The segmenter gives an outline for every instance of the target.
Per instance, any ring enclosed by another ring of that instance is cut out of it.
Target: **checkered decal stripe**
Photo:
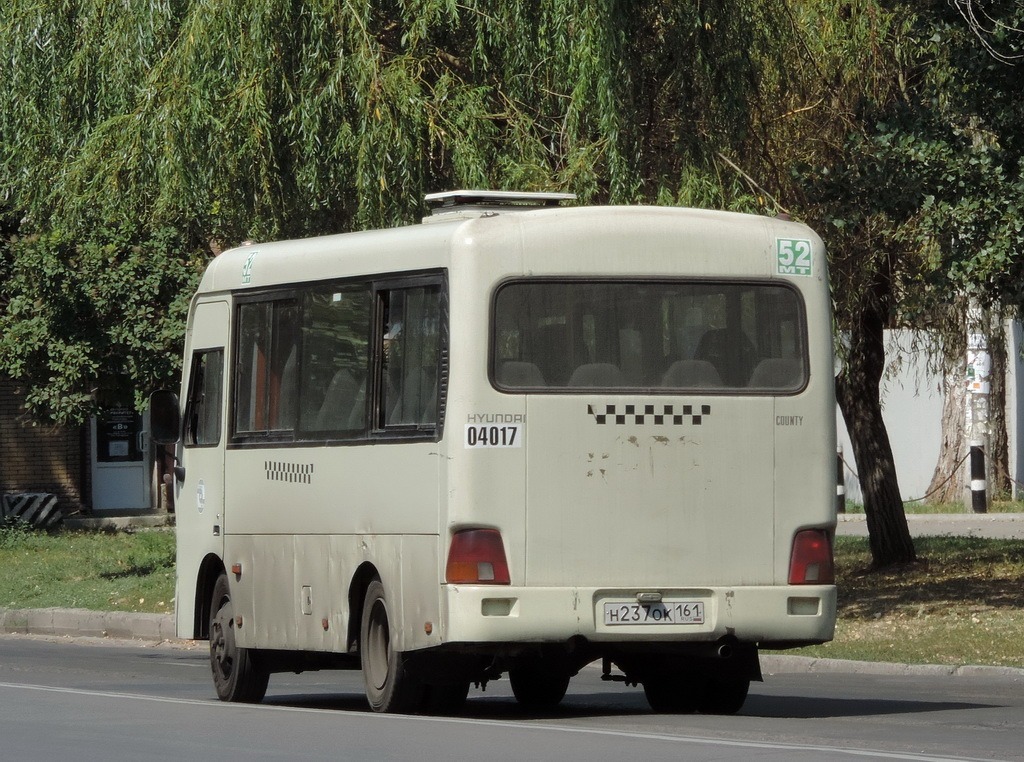
[[[313,464],[292,463],[275,461],[265,461],[266,480],[296,483],[311,484],[314,469]]]
[[[684,405],[677,411],[677,405],[657,405],[623,405],[620,412],[618,405],[588,405],[588,414],[594,417],[597,424],[602,425],[608,424],[619,425],[631,424],[638,425],[650,424],[657,425],[702,425],[703,418],[711,414],[711,405]]]

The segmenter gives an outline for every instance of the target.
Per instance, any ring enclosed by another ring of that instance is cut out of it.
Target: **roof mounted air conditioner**
[[[522,211],[546,207],[555,207],[566,201],[576,200],[576,195],[571,193],[519,192],[480,190],[454,190],[428,194],[424,197],[428,205],[432,205],[431,215],[423,221],[438,221],[455,217],[474,217],[512,211]]]

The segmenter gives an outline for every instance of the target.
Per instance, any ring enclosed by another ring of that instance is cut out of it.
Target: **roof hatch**
[[[424,200],[432,207],[430,215],[423,222],[438,221],[455,217],[473,217],[510,211],[523,211],[546,207],[555,207],[566,201],[576,200],[576,195],[571,193],[519,192],[480,190],[455,190],[428,194]]]

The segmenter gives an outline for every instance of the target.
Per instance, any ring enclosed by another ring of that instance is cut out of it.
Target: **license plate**
[[[603,607],[605,626],[630,625],[704,624],[705,620],[705,606],[703,601],[665,601],[656,603],[604,602]]]

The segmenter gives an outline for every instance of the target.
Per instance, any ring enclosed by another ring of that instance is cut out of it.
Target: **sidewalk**
[[[1024,513],[988,513],[984,514],[964,513],[955,514],[907,514],[908,526],[913,537],[936,536],[954,536],[977,537],[992,539],[1013,539],[1024,540]],[[867,536],[866,516],[862,514],[839,514],[836,534],[840,536]]]

